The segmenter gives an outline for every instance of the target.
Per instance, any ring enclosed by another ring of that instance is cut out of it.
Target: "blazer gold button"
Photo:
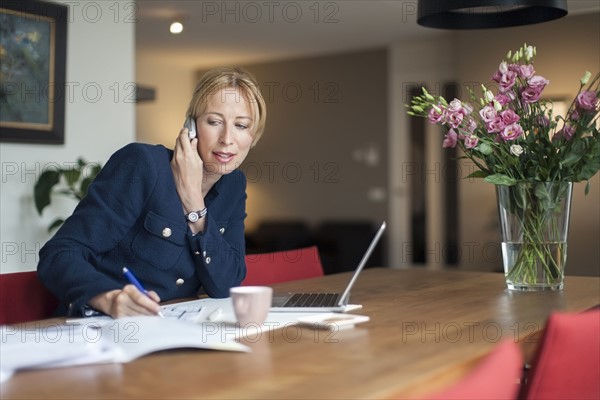
[[[176,284],[177,286],[181,286],[184,282],[184,279],[180,278],[176,280]]]
[[[172,233],[172,230],[169,228],[167,227],[162,230],[162,236],[166,238],[170,237]]]
[[[225,230],[225,228],[221,227],[223,228],[219,228],[221,229],[219,230],[221,234],[224,234]]]

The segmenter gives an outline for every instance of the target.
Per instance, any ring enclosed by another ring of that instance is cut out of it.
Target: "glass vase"
[[[502,238],[502,252],[504,271],[507,285],[510,290],[525,291],[562,290],[564,285],[564,276],[567,259],[567,242],[572,192],[572,182],[558,182],[536,183],[520,183],[510,186],[496,185],[496,190]]]

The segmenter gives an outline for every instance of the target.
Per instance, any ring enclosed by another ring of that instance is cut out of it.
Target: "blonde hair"
[[[254,76],[247,71],[239,67],[223,67],[213,69],[204,74],[197,84],[187,110],[186,116],[190,116],[196,118],[206,110],[208,99],[211,95],[222,89],[239,89],[246,101],[250,104],[253,114],[252,134],[253,138],[252,147],[255,145],[263,134],[266,122],[266,105],[258,85]]]

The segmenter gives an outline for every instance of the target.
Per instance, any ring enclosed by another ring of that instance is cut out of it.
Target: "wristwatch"
[[[193,223],[204,217],[207,213],[207,209],[206,207],[201,210],[197,211],[193,211],[185,215],[186,220]]]

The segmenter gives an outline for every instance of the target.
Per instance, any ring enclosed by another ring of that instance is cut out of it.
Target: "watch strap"
[[[191,222],[195,222],[199,220],[204,217],[207,213],[207,209],[205,206],[202,210],[194,211],[191,212],[185,215],[187,221]]]

